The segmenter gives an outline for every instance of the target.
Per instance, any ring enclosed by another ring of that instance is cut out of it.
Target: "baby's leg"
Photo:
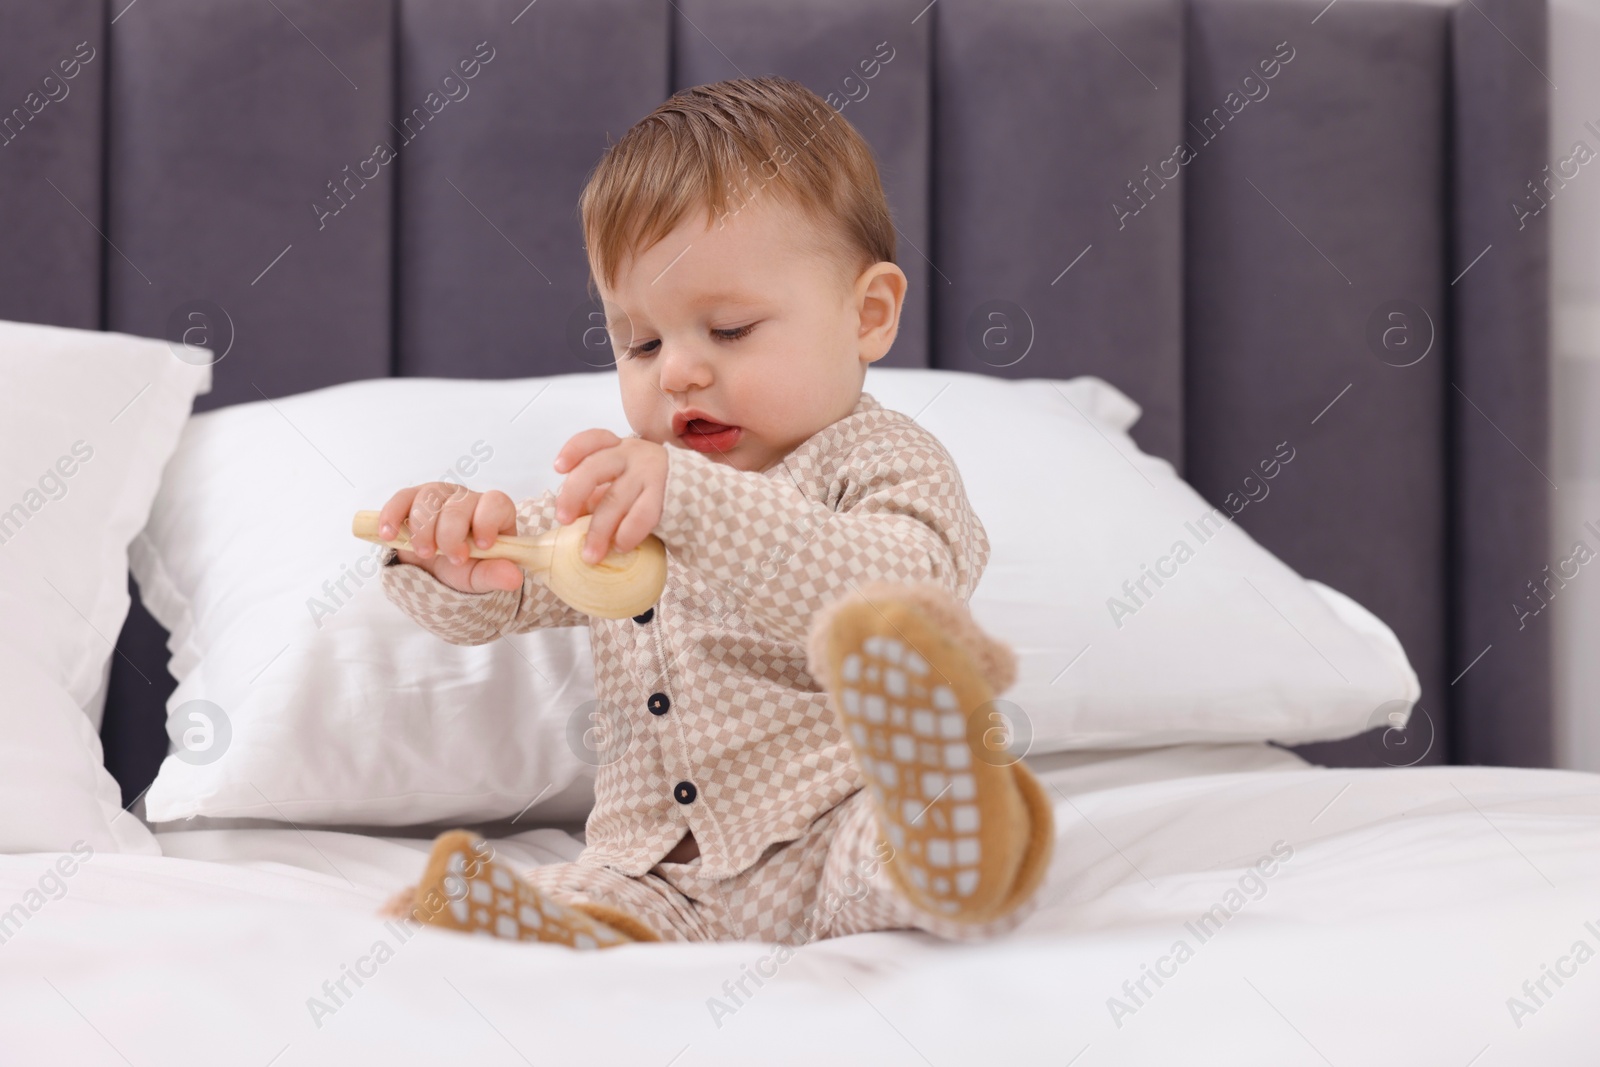
[[[887,840],[871,789],[862,789],[837,806],[826,858],[808,917],[812,936],[819,939],[882,930],[918,929],[949,940],[983,940],[1009,933],[1035,912],[1040,896],[1034,892],[1018,893],[1011,904],[976,922],[968,915],[931,911],[920,899],[907,893],[893,871],[909,862],[907,853],[895,850]]]
[[[658,940],[658,936],[647,926],[618,909],[597,905],[566,904],[540,889],[505,864],[492,858],[492,848],[483,838],[461,829],[438,836],[419,885],[396,896],[384,908],[396,907],[417,921],[450,929],[517,940],[534,940],[558,943],[581,949],[605,948],[630,942]]]
[[[810,630],[809,671],[827,687],[833,707],[873,798],[877,825],[894,857],[883,868],[901,895],[923,913],[971,926],[1002,919],[1026,903],[1042,881],[1053,843],[1052,812],[1041,787],[1021,761],[991,744],[995,695],[1013,682],[1016,668],[1010,649],[981,631],[965,606],[936,584],[871,583],[822,609]]]

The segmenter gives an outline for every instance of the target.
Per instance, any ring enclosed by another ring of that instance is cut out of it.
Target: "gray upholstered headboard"
[[[1450,3],[1302,0],[523,0],[0,0],[0,317],[172,337],[204,309],[223,357],[203,409],[380,375],[512,377],[604,366],[609,356],[584,345],[588,305],[575,197],[601,150],[676,88],[743,75],[786,74],[828,97],[877,150],[912,287],[891,365],[929,365],[1011,377],[1103,376],[1144,405],[1134,436],[1219,505],[1285,440],[1298,458],[1237,521],[1296,569],[1357,597],[1396,629],[1421,677],[1431,761],[1548,764],[1551,742],[1548,627],[1519,632],[1513,603],[1546,562],[1546,233],[1510,208],[1545,166],[1544,5],[1510,0]],[[119,644],[104,732],[108,763],[132,797],[164,754],[165,638],[137,605]],[[1370,738],[1316,749],[1313,757],[1352,763],[1401,762]],[[1005,347],[984,347],[984,325],[1005,324]]]

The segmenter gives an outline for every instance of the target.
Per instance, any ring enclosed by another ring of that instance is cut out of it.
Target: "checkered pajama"
[[[668,941],[750,940],[793,945],[856,933],[897,929],[919,929],[949,940],[987,939],[1011,931],[1034,911],[1038,895],[1008,915],[982,924],[961,923],[918,909],[900,895],[884,871],[884,859],[893,862],[893,852],[880,832],[870,791],[862,788],[815,820],[800,838],[771,846],[755,866],[728,878],[706,877],[699,862],[659,864],[639,877],[628,876],[612,868],[583,860],[539,866],[523,874],[537,888],[562,903],[597,903],[617,908],[639,919]]]
[[[865,784],[820,685],[808,673],[806,637],[817,610],[873,580],[936,582],[965,602],[989,560],[989,543],[947,450],[926,429],[863,392],[851,414],[813,435],[766,472],[745,472],[688,449],[669,447],[665,509],[655,531],[668,548],[668,580],[659,603],[643,621],[590,619],[566,605],[530,576],[519,590],[474,594],[449,589],[421,567],[393,564],[382,569],[384,593],[415,620],[453,644],[476,644],[543,626],[589,625],[595,666],[597,727],[619,742],[599,763],[583,861],[641,879],[691,830],[699,846],[702,876],[721,884],[756,867],[777,843],[808,840],[819,820]],[[518,504],[518,534],[532,536],[555,527],[553,490]],[[679,783],[693,783],[697,796],[687,804],[674,798]]]

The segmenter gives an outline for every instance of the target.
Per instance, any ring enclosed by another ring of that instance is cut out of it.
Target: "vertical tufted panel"
[[[1448,15],[1442,7],[1414,4],[1338,4],[1273,0],[1192,0],[1189,10],[1188,138],[1197,155],[1188,165],[1186,223],[1188,477],[1193,485],[1290,566],[1355,598],[1395,629],[1423,684],[1416,745],[1429,719],[1437,731],[1428,762],[1444,759],[1449,691],[1444,652],[1447,521],[1444,407],[1448,355],[1445,242]],[[1369,736],[1342,744],[1353,763],[1411,758],[1384,753]],[[1295,457],[1265,480],[1259,467],[1285,442]],[[1263,79],[1258,64],[1287,56],[1272,79]],[[1422,357],[1430,318],[1437,338]]]
[[[918,16],[927,0],[809,0],[763,7],[756,18],[748,0],[679,0],[675,5],[673,90],[729,79],[777,75],[801,82],[828,102],[872,147],[897,231],[896,261],[909,283],[898,336],[881,366],[929,366],[929,314],[943,283],[929,266],[930,50],[932,11]]]
[[[98,0],[57,0],[6,12],[0,26],[0,238],[6,246],[0,260],[0,318],[90,329],[101,326],[100,280],[102,257],[102,160],[103,84],[106,68],[104,4]]]
[[[667,11],[656,0],[400,0],[400,50],[396,137],[410,138],[399,151],[397,373],[474,378],[517,377],[607,368],[613,361],[603,329],[588,317],[587,266],[577,208],[578,193],[606,147],[663,99],[667,83]],[[479,50],[491,59],[477,63],[475,77],[463,78],[462,62],[474,63]],[[424,122],[415,112],[428,109],[429,92],[438,111]]]
[[[393,20],[387,0],[270,0],[139,0],[111,25],[108,234],[121,253],[107,252],[107,325],[114,330],[178,340],[184,333],[220,353],[213,392],[196,402],[203,409],[390,373],[392,173],[365,182],[355,170],[387,132],[393,91]]]
[[[939,284],[934,317],[934,365],[1011,378],[1099,375],[1139,401],[1144,414],[1131,433],[1143,448],[1182,469],[1181,348],[1181,181],[1152,181],[1149,205],[1128,218],[1117,207],[1146,167],[1169,154],[1181,126],[1183,19],[1178,0],[1021,0],[1003,4],[942,0],[928,14],[936,19],[933,258]]]
[[[250,0],[0,0],[0,196],[0,317],[193,338],[228,348],[202,409],[391,373],[500,378],[607,366],[589,322],[576,194],[605,146],[678,87],[747,74],[785,73],[838,100],[878,154],[913,288],[891,364],[950,367],[1009,377],[1104,376],[1144,407],[1133,435],[1221,507],[1270,489],[1237,513],[1241,526],[1292,566],[1351,594],[1395,628],[1422,680],[1434,760],[1544,764],[1549,758],[1548,613],[1519,626],[1516,606],[1547,559],[1547,215],[1521,228],[1514,207],[1548,160],[1543,4],[1522,0],[1326,2],[1322,0],[815,0],[772,6],[734,0]],[[164,652],[155,626],[137,607],[114,660],[107,752],[132,796],[160,757]],[[1198,127],[1282,40],[1297,50],[1269,87],[1209,136]],[[13,112],[80,41],[96,50],[63,97],[21,121]],[[1371,738],[1308,752],[1333,763],[1405,762],[1414,751],[1379,751]],[[1200,145],[1172,178],[1160,173],[1180,139]],[[1257,470],[1283,442],[1297,450],[1269,482]],[[481,41],[495,53],[471,80],[459,75]],[[883,42],[895,53],[869,80],[860,66]],[[451,72],[471,93],[440,105]],[[1410,355],[1432,327],[1434,347],[1408,367]]]
[[[1451,672],[1459,734],[1452,754],[1456,762],[1550,767],[1554,757],[1551,659],[1554,620],[1543,605],[1560,593],[1562,561],[1586,530],[1561,530],[1559,557],[1551,549],[1549,499],[1558,489],[1549,459],[1549,217],[1542,204],[1563,188],[1559,160],[1570,156],[1574,138],[1591,141],[1587,130],[1564,130],[1550,143],[1546,4],[1524,0],[1473,0],[1452,10],[1455,160],[1452,246],[1453,328],[1458,340],[1448,398],[1452,420],[1453,500]]]

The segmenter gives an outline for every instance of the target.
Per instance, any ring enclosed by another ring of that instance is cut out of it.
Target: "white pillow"
[[[1138,404],[1098,378],[1007,380],[958,372],[873,370],[864,387],[885,405],[915,417],[949,449],[992,544],[989,564],[969,603],[976,619],[1018,654],[1018,679],[996,710],[1016,720],[1016,743],[1037,752],[1096,747],[1139,747],[1198,741],[1273,740],[1291,744],[1352,736],[1376,724],[1399,725],[1420,693],[1419,682],[1392,630],[1353,600],[1318,582],[1307,581],[1251,539],[1230,514],[1248,507],[1270,508],[1273,480],[1296,478],[1293,440],[1280,443],[1261,457],[1247,496],[1243,490],[1215,509],[1177,476],[1169,462],[1143,453],[1126,433],[1140,415]],[[1149,578],[1146,566],[1171,574]]]
[[[210,389],[210,366],[179,359],[165,342],[111,334],[0,321],[0,558],[0,647],[7,655],[0,667],[0,750],[5,753],[0,785],[0,851],[68,850],[79,839],[104,850],[158,853],[154,840],[136,817],[123,815],[116,785],[104,768],[97,730],[110,658],[129,607],[126,548],[146,517],[195,396]]]
[[[439,479],[504,490],[518,500],[559,484],[550,463],[571,433],[595,425],[627,432],[614,373],[587,373],[506,382],[385,378],[195,415],[170,466],[148,527],[131,549],[133,569],[150,612],[171,630],[172,672],[181,682],[169,703],[169,734],[176,744],[146,798],[146,815],[156,823],[199,815],[383,826],[514,817],[581,818],[592,803],[592,772],[571,732],[594,688],[587,627],[529,632],[475,647],[449,645],[422,629],[385,599],[371,564],[380,549],[353,540],[347,527],[353,510],[378,507],[398,486]],[[1100,379],[1012,382],[959,372],[871,368],[865,388],[887,406],[915,416],[949,446],[995,550],[972,603],[975,616],[1018,649],[1021,677],[1004,698],[1025,710],[1035,752],[1090,745],[1162,745],[1185,739],[1326,739],[1360,731],[1377,703],[1415,693],[1416,680],[1388,629],[1351,601],[1332,611],[1314,584],[1304,582],[1229,523],[1116,641],[1105,640],[1051,685],[1087,641],[1110,633],[1100,603],[1125,573],[1138,577],[1139,552],[1206,507],[1164,462],[1140,454],[1125,433],[1140,409]],[[1263,604],[1246,601],[1245,574],[1341,668],[1352,686],[1326,684],[1315,672],[1321,661]],[[327,594],[321,584],[347,575],[346,593]]]
[[[560,483],[552,459],[570,434],[592,425],[627,426],[614,376],[576,374],[522,381],[384,379],[345,384],[276,400],[235,405],[192,417],[169,468],[149,523],[129,552],[144,604],[169,632],[170,671],[180,683],[168,702],[168,733],[173,745],[145,799],[145,816],[155,824],[197,816],[382,826],[458,821],[583,819],[593,802],[593,767],[581,757],[585,702],[596,698],[588,627],[538,630],[471,647],[451,645],[416,624],[384,597],[375,562],[382,548],[353,538],[349,524],[355,510],[378,508],[400,487],[439,479],[504,490],[518,500]]]
[[[66,691],[30,660],[0,647],[0,677],[5,678],[5,694],[0,699],[0,853],[66,852],[81,842],[98,851],[160,855],[158,842],[136,815],[122,811],[119,786],[104,767],[99,739],[87,716]]]

